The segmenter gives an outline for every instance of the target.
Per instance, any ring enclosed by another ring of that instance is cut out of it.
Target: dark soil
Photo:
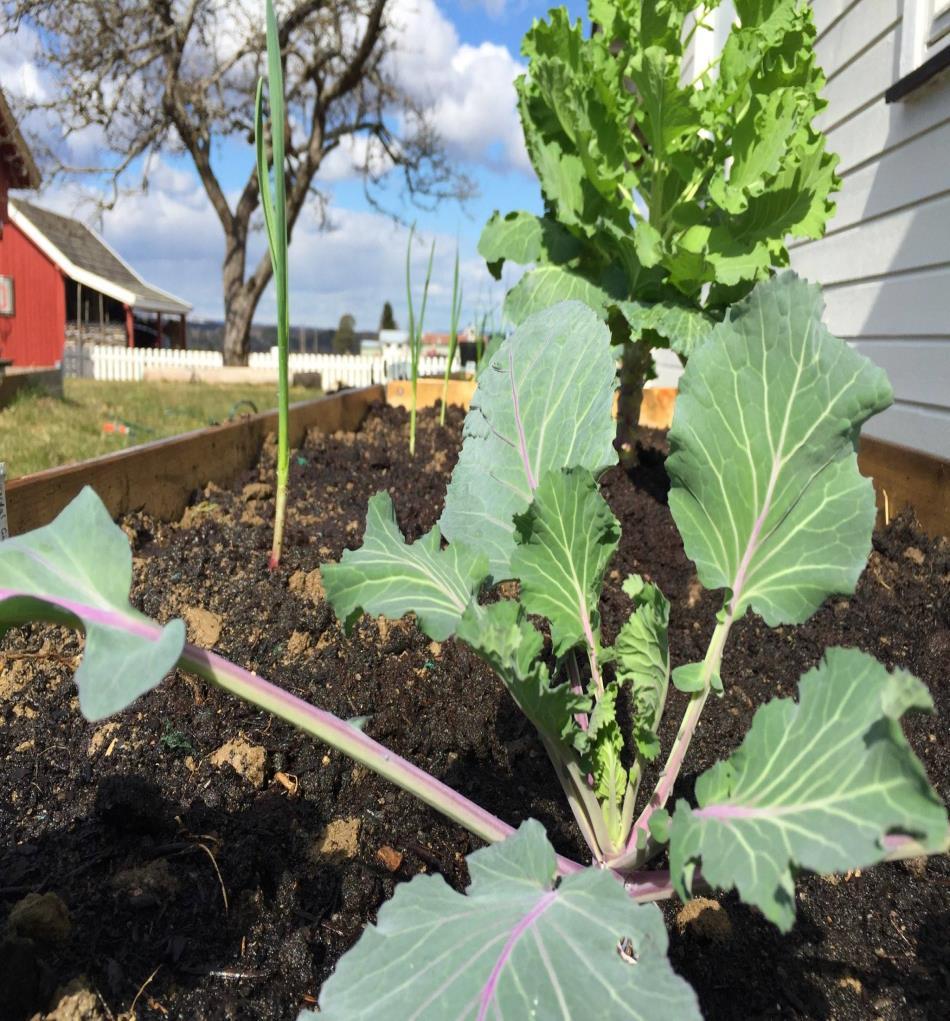
[[[0,647],[0,927],[28,893],[54,893],[68,908],[68,922],[52,897],[38,904],[52,919],[8,925],[0,950],[0,1017],[16,1021],[55,1005],[54,989],[82,975],[89,1011],[55,1017],[112,1018],[130,1010],[140,1019],[294,1019],[398,883],[420,872],[439,872],[461,889],[467,877],[463,859],[479,842],[391,785],[284,725],[180,673],[107,725],[88,725],[79,714],[72,679],[82,640],[47,626],[12,632]],[[512,823],[540,818],[560,851],[583,859],[584,852],[540,743],[495,678],[462,645],[432,643],[411,624],[364,620],[347,640],[321,597],[318,567],[361,541],[367,499],[381,487],[391,491],[402,527],[413,540],[436,521],[456,454],[462,412],[452,408],[446,429],[424,412],[416,460],[407,458],[405,412],[380,407],[358,435],[313,436],[294,462],[287,543],[280,570],[269,573],[271,453],[229,492],[210,486],[175,525],[136,516],[123,523],[134,547],[134,603],[161,620],[184,614],[193,638],[343,717],[369,716],[368,732]],[[945,857],[881,867],[832,879],[801,878],[796,928],[785,937],[731,894],[708,906],[666,904],[674,966],[695,986],[707,1019],[792,1018],[950,1018],[950,863]],[[750,617],[734,628],[724,663],[725,697],[707,707],[677,793],[688,794],[696,774],[736,747],[760,702],[788,694],[830,643],[858,646],[921,677],[933,693],[938,715],[910,717],[906,732],[942,797],[950,795],[950,678],[950,550],[901,518],[875,535],[872,557],[854,598],[833,598],[805,627],[771,630]],[[671,645],[675,664],[703,657],[718,599],[700,589],[667,511],[663,435],[651,434],[631,475],[612,469],[603,488],[624,529],[602,612],[610,639],[631,607],[619,581],[634,570],[656,581],[672,601]],[[215,763],[215,751],[232,740],[244,742],[240,770]],[[674,692],[663,723],[667,747],[684,701]]]

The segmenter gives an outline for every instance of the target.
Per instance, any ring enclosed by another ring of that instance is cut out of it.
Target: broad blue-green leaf
[[[342,958],[321,992],[319,1010],[301,1015],[314,1021],[348,1021],[372,1017],[426,1021],[516,1021],[597,1017],[601,1021],[697,1021],[701,1017],[694,992],[672,969],[666,956],[668,941],[660,912],[654,905],[633,904],[618,881],[602,869],[589,868],[555,882],[556,856],[539,823],[531,819],[506,841],[474,852],[467,859],[471,883],[465,896],[454,891],[441,876],[419,876],[397,887],[394,897],[380,909],[377,923],[368,927],[354,948]]]
[[[551,625],[551,636],[555,654],[560,657],[570,648],[585,641],[592,650],[596,648],[599,625],[598,606],[604,571],[619,542],[619,524],[599,491],[593,476],[587,468],[567,468],[548,472],[542,478],[529,508],[515,519],[518,546],[511,560],[511,573],[521,582],[520,599],[527,611],[547,618]]]
[[[437,527],[411,545],[406,543],[397,524],[391,498],[387,492],[379,492],[369,501],[363,547],[354,551],[345,551],[339,563],[323,565],[322,576],[327,598],[348,631],[363,612],[395,619],[414,611],[421,630],[439,642],[453,634],[460,618],[489,572],[486,559],[463,544],[454,544],[442,551]]]
[[[604,316],[613,299],[607,288],[592,282],[584,276],[561,265],[545,263],[525,273],[514,287],[506,295],[504,307],[505,315],[517,326],[530,316],[559,302],[570,301],[580,301]]]
[[[128,600],[132,576],[132,559],[127,537],[113,522],[97,494],[86,486],[51,524],[0,543],[0,633],[14,624],[36,619],[56,619],[72,625],[78,620],[86,634],[85,654],[75,675],[81,710],[88,720],[99,720],[125,708],[140,695],[158,685],[177,662],[185,643],[185,625],[177,619],[161,627],[132,607]]]
[[[930,708],[929,694],[920,682],[906,673],[889,674],[882,664],[856,649],[831,648],[820,665],[800,678],[798,703],[779,698],[760,708],[742,745],[728,760],[718,763],[697,779],[697,810],[680,799],[672,820],[670,849],[671,873],[680,894],[686,896],[694,868],[701,867],[703,879],[718,888],[735,887],[744,901],[755,905],[784,931],[791,927],[795,911],[793,868],[823,872],[842,871],[874,864],[886,857],[888,835],[905,834],[918,839],[926,851],[945,850],[948,840],[947,814],[901,731],[899,718],[908,708]]]
[[[501,601],[483,606],[474,603],[469,606],[458,625],[457,637],[468,645],[496,671],[521,709],[537,728],[555,740],[575,744],[581,740],[582,734],[573,722],[575,714],[585,712],[590,708],[590,700],[583,695],[575,694],[568,683],[552,686],[547,667],[541,658],[543,639],[517,602]]]
[[[639,302],[622,302],[617,306],[631,327],[632,337],[638,337],[646,330],[654,331],[667,340],[669,348],[684,359],[688,359],[697,345],[703,342],[716,323],[699,310],[664,301],[651,304]]]
[[[607,328],[597,315],[582,303],[561,303],[529,318],[501,346],[487,369],[481,372],[463,431],[463,447],[446,495],[445,507],[439,523],[444,537],[487,556],[495,582],[511,577],[510,559],[515,549],[514,516],[526,510],[541,477],[548,471],[580,465],[596,473],[617,460],[613,444],[615,429],[611,414],[616,368]]]
[[[669,506],[704,586],[731,591],[730,611],[738,618],[749,606],[771,625],[803,622],[834,592],[851,592],[867,559],[875,511],[871,482],[858,472],[855,449],[861,423],[890,404],[891,390],[884,372],[827,332],[822,323],[820,289],[787,272],[758,286],[692,355],[682,377],[670,439],[671,453],[666,466],[672,482]]]
[[[636,712],[633,735],[639,753],[651,761],[659,753],[659,742],[656,731],[665,705],[668,687],[670,666],[668,637],[669,603],[657,586],[635,575],[624,581],[623,590],[634,600],[635,608],[620,630],[612,648],[617,680],[631,684]]]

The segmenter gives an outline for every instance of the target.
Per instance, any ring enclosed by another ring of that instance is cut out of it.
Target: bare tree
[[[252,152],[248,152],[249,176],[235,199],[230,199],[219,174],[221,144],[253,141],[254,88],[265,61],[263,2],[251,0],[0,0],[6,34],[32,28],[40,50],[39,62],[54,84],[49,98],[13,97],[28,126],[42,118],[60,128],[33,141],[51,176],[106,175],[112,187],[100,204],[109,208],[130,184],[147,189],[149,173],[160,153],[189,155],[224,231],[223,291],[225,314],[224,356],[228,365],[246,361],[251,319],[272,272],[267,252],[248,271],[247,248],[259,202],[259,186]],[[286,153],[287,222],[290,233],[308,200],[325,212],[325,199],[314,182],[328,154],[342,146],[354,157],[372,202],[384,176],[401,173],[406,188],[419,201],[468,195],[471,184],[448,163],[425,104],[409,94],[395,76],[393,54],[399,43],[390,0],[288,0],[277,5],[287,93]],[[103,140],[103,164],[76,165],[71,139],[90,129]]]

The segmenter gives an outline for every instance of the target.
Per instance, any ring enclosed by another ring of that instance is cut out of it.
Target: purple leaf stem
[[[217,686],[289,722],[383,776],[487,842],[502,841],[515,832],[514,828],[432,776],[388,749],[345,721],[312,705],[214,653],[186,643],[178,662],[180,668],[198,675]],[[0,588],[0,604],[8,599],[27,598],[31,604],[23,615],[23,623],[44,619],[59,623],[73,623],[67,616],[153,641],[161,634],[162,626],[140,615],[62,598],[44,603],[46,614],[37,615],[35,597],[16,590]],[[636,872],[616,877],[622,881],[633,899],[657,899],[663,887],[663,873]],[[585,866],[564,856],[556,855],[557,874],[564,876],[583,870]]]
[[[691,696],[666,763],[657,782],[653,794],[632,828],[625,853],[622,857],[609,863],[614,867],[623,868],[640,863],[637,850],[639,840],[644,839],[649,847],[649,822],[654,812],[664,807],[672,791],[710,691],[712,675],[720,670],[723,649],[733,621],[731,609],[725,618],[714,630],[704,662],[703,687]],[[737,605],[735,596],[729,607]]]
[[[485,1021],[489,1011],[502,970],[507,963],[519,939],[557,900],[557,892],[553,890],[544,895],[538,902],[513,928],[492,969],[481,993],[477,1021]]]
[[[528,484],[531,491],[536,490],[538,484],[531,467],[524,427],[520,412],[519,396],[515,379],[515,373],[513,357],[513,350],[509,344],[509,374],[515,422],[518,434],[519,448]]]

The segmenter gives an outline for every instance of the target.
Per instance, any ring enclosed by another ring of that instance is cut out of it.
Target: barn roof
[[[0,161],[6,166],[10,188],[38,188],[41,181],[40,174],[31,153],[20,132],[12,112],[0,89]]]
[[[10,198],[10,220],[71,278],[139,311],[182,315],[191,311],[191,305],[169,293],[146,283],[99,235],[77,220],[42,208],[22,200]]]

